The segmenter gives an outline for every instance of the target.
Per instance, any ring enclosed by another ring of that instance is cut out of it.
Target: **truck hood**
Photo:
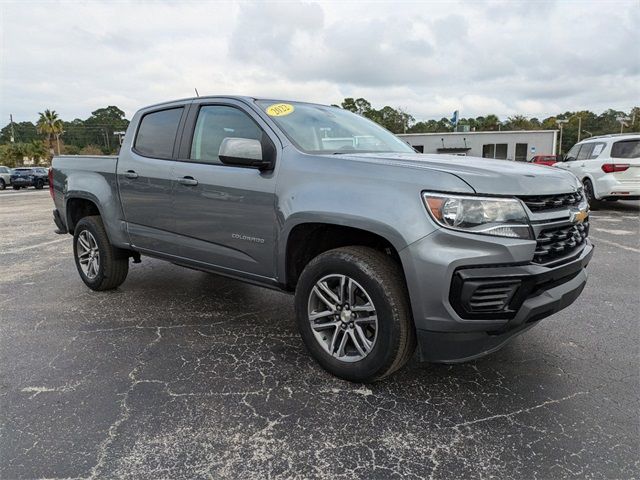
[[[342,154],[341,158],[353,161],[396,166],[400,168],[411,168],[421,170],[435,170],[455,175],[469,185],[476,193],[506,195],[541,195],[574,192],[580,185],[578,179],[571,173],[558,168],[512,161],[463,156],[433,154],[389,153],[363,153],[361,154]]]

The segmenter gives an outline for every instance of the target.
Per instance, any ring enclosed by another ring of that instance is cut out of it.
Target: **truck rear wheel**
[[[400,267],[388,256],[372,248],[355,246],[330,250],[314,258],[305,268],[301,275],[296,289],[295,304],[298,327],[304,342],[314,358],[324,369],[341,378],[356,382],[371,382],[381,379],[399,369],[409,360],[415,350],[416,338],[404,278]]]
[[[0,178],[0,190],[5,190],[6,186],[6,184],[4,180],[5,179]]]
[[[44,181],[40,179],[38,179],[37,181],[36,179],[35,186],[34,184],[35,189],[43,189],[44,183]]]
[[[74,256],[77,269],[84,283],[93,290],[99,291],[112,289],[116,288],[124,282],[128,273],[128,256],[111,245],[102,221],[99,216],[88,216],[81,219],[75,227],[74,232]]]

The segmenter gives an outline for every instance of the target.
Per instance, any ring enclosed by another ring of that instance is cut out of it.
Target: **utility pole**
[[[563,125],[567,123],[568,123],[569,120],[565,119],[557,119],[555,124],[559,125],[560,131],[560,138],[559,143],[558,154],[559,156],[562,152],[562,148],[563,130]]]
[[[12,114],[10,114],[10,142],[13,143],[15,142],[15,136],[14,131]]]

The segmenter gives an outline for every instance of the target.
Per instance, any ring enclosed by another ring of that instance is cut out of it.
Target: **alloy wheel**
[[[322,348],[333,357],[344,362],[355,362],[363,359],[371,352],[376,342],[378,327],[378,321],[375,307],[369,295],[361,285],[353,279],[345,275],[331,274],[324,277],[317,281],[309,294],[308,307],[308,317],[314,336]]]
[[[88,279],[93,280],[98,274],[100,263],[100,258],[99,249],[95,238],[90,231],[84,230],[79,233],[77,240],[77,256],[78,262],[83,273]]]

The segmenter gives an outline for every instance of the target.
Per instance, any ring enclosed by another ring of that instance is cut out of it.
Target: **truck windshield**
[[[256,102],[272,119],[283,131],[294,145],[303,152],[317,154],[328,154],[377,152],[416,153],[412,148],[390,132],[371,121],[352,112],[335,107],[293,102],[285,103],[261,100]]]

